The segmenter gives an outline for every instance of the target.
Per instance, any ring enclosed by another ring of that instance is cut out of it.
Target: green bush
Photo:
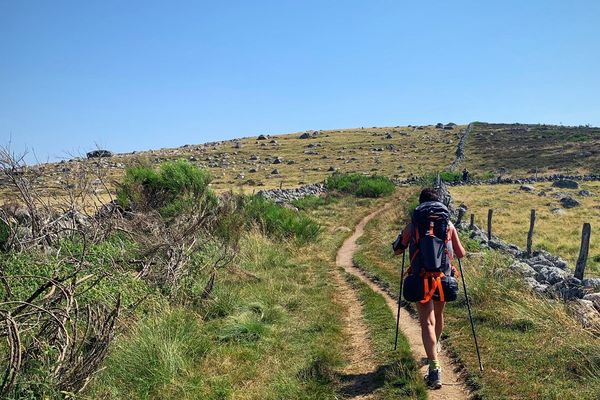
[[[356,173],[335,173],[327,179],[325,184],[328,189],[344,193],[352,194],[358,197],[367,197],[371,198],[388,196],[394,192],[395,187],[392,181],[388,177],[374,175],[372,176],[367,176]]]
[[[246,224],[259,224],[265,232],[278,238],[294,238],[303,243],[314,240],[320,232],[320,225],[304,214],[280,206],[271,201],[258,196],[252,196],[245,206]]]
[[[183,160],[165,162],[156,170],[146,166],[136,166],[126,170],[124,179],[117,192],[117,200],[121,206],[144,210],[151,209],[157,209],[164,218],[172,218],[184,211],[205,202],[212,206],[216,205],[216,197],[209,187],[211,180],[209,172]]]

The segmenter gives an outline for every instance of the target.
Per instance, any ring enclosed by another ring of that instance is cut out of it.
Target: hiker
[[[406,248],[409,248],[410,264],[404,283],[404,298],[408,301],[415,302],[419,317],[424,348],[429,362],[429,367],[426,380],[429,387],[435,389],[441,388],[441,369],[437,354],[441,349],[439,342],[444,325],[443,313],[446,301],[454,301],[458,294],[457,270],[452,264],[453,257],[462,258],[466,253],[458,237],[457,231],[449,219],[449,212],[446,206],[440,202],[439,196],[434,189],[426,188],[420,194],[418,207],[414,210],[411,220],[394,242],[392,246],[396,255],[403,254]]]
[[[469,172],[466,167],[465,167],[462,172],[462,180],[463,182],[467,182],[469,178]]]

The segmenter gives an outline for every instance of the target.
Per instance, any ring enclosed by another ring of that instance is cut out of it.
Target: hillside
[[[497,175],[505,175],[522,176],[537,173],[541,175],[558,173],[577,174],[600,173],[600,128],[581,126],[575,127],[546,125],[473,123],[471,132],[466,140],[465,153],[465,165],[469,170],[478,171],[490,171]]]
[[[185,145],[178,148],[162,149],[116,154],[106,158],[76,158],[60,162],[30,166],[29,173],[36,175],[38,183],[46,187],[49,196],[59,195],[61,189],[81,187],[80,177],[83,171],[91,172],[101,178],[88,183],[88,189],[106,199],[106,190],[112,191],[116,180],[121,178],[125,167],[138,164],[151,165],[174,159],[187,159],[199,167],[207,168],[214,178],[212,185],[217,191],[234,189],[248,192],[277,187],[293,187],[322,181],[334,171],[378,174],[403,180],[449,169],[455,158],[459,141],[467,126],[450,124],[380,127],[313,131],[248,137],[226,141]],[[466,137],[464,151],[465,157],[459,168],[466,166],[475,178],[503,176],[523,177],[537,173],[541,175],[557,173],[598,173],[600,169],[600,128],[542,125],[473,123]],[[5,199],[12,196],[1,181],[0,195]]]

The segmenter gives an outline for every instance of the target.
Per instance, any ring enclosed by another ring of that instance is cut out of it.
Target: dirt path
[[[397,301],[390,296],[363,274],[359,269],[354,266],[352,258],[358,246],[356,242],[364,233],[364,228],[368,222],[389,206],[387,205],[382,208],[368,215],[360,221],[352,235],[345,241],[338,251],[336,259],[336,264],[347,272],[357,277],[375,291],[384,297],[388,305],[395,315],[397,311]],[[429,398],[446,400],[453,399],[469,399],[468,391],[455,371],[454,365],[442,351],[439,356],[443,374],[443,389],[429,391]],[[426,360],[426,355],[422,345],[421,333],[418,321],[411,316],[406,310],[401,309],[400,326],[409,343],[413,354],[416,360]],[[356,315],[349,315],[352,320],[351,327],[355,327],[361,332],[352,332],[353,336],[361,337],[367,335],[366,329],[360,313],[360,304]],[[371,368],[372,372],[376,367],[370,364],[361,366],[360,350],[356,349],[357,353],[352,355],[351,360],[357,359],[356,369],[364,369]],[[427,371],[427,363],[420,362],[423,377]],[[355,344],[360,346],[360,339]],[[358,302],[355,293],[353,298]],[[362,399],[367,397],[352,397]],[[368,345],[368,336],[365,341]]]

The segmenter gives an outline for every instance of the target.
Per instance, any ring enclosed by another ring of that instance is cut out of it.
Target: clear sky
[[[40,161],[53,160],[100,146],[118,152],[176,146],[265,133],[283,133],[314,129],[478,121],[583,124],[600,125],[600,1],[529,0],[475,1],[327,1],[246,1],[0,0],[0,144],[5,145],[11,138],[13,150],[33,149]]]

